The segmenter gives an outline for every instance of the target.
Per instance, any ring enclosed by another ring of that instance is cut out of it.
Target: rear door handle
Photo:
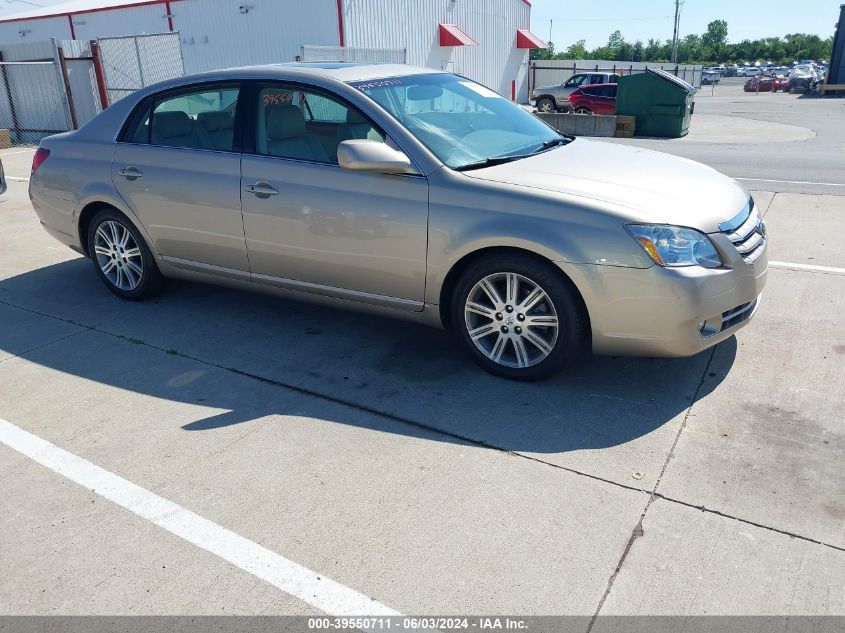
[[[135,167],[127,167],[120,170],[119,173],[120,175],[129,179],[135,179],[143,177],[143,173],[139,169]]]
[[[273,187],[267,182],[259,182],[245,187],[244,188],[245,191],[259,197],[266,197],[278,195],[279,191]]]

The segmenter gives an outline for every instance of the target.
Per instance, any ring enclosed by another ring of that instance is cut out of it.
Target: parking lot
[[[304,615],[331,613],[578,615],[586,631],[594,615],[845,615],[845,193],[845,100],[743,92],[737,79],[699,93],[691,134],[683,140],[615,139],[703,161],[747,185],[765,215],[770,237],[768,285],[756,318],[735,337],[689,360],[590,358],[541,384],[512,383],[485,374],[463,356],[447,332],[221,288],[174,282],[160,298],[142,305],[121,301],[103,287],[88,261],[60,245],[42,230],[26,196],[31,150],[0,150],[10,189],[0,200],[0,543],[0,612],[4,615]]]

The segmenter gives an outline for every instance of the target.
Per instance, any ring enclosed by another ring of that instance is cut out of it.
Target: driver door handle
[[[257,196],[258,197],[266,197],[278,195],[279,191],[270,185],[270,183],[261,181],[252,185],[245,186],[244,189],[247,192]]]
[[[141,178],[144,174],[138,168],[134,167],[127,167],[120,170],[119,173],[122,176],[129,179],[134,179]]]

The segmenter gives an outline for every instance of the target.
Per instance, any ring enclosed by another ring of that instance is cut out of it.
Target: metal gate
[[[406,64],[406,49],[357,48],[333,46],[302,45],[301,61],[352,62],[378,64]]]
[[[100,57],[108,102],[113,103],[141,88],[160,81],[183,76],[184,70],[180,34],[176,32],[158,34],[103,38],[98,40]]]
[[[60,67],[55,61],[7,62],[0,63],[0,149],[16,145],[36,145],[45,136],[74,129]]]

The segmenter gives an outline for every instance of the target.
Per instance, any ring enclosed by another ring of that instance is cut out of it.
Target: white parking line
[[[7,181],[20,182],[29,182],[30,178],[17,177],[11,176],[7,176],[6,179]]]
[[[799,181],[764,179],[754,178],[738,178],[738,177],[733,180],[745,181],[764,182],[772,183],[789,184],[811,185],[837,187],[845,187],[845,183],[829,183],[821,182]]]
[[[312,606],[331,615],[342,616],[399,616],[399,613],[355,591],[298,564],[149,491],[0,418],[0,442],[56,473],[84,487],[177,536],[217,556]]]
[[[11,155],[25,153],[30,153],[35,151],[35,148],[32,149],[20,150],[4,152],[0,152],[0,156]]]
[[[841,274],[845,274],[845,268],[830,267],[824,266],[795,263],[775,261],[769,261],[769,267],[790,269]]]

